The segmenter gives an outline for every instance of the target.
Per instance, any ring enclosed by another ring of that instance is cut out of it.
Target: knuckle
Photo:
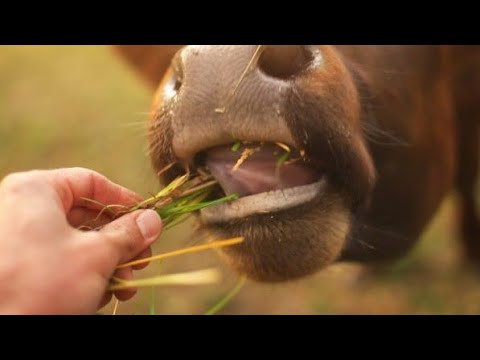
[[[72,173],[73,172],[83,175],[81,174],[88,174],[95,173],[94,171],[83,167],[73,167],[69,169]]]
[[[81,167],[74,167],[67,170],[80,177],[90,178],[89,179],[89,181],[93,184],[101,182],[107,181],[107,177],[93,170]]]
[[[87,178],[91,188],[92,198],[95,199],[100,198],[103,192],[108,189],[109,181],[107,177],[92,170],[85,169],[81,168],[77,168],[79,176]]]
[[[40,186],[44,184],[38,181],[43,178],[41,171],[37,170],[32,170],[34,171],[13,173],[8,175],[1,181],[0,185],[5,189],[10,192],[17,193],[21,193],[38,188]]]

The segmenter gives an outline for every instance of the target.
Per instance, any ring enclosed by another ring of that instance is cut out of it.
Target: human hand
[[[101,209],[92,202],[85,201],[84,197],[103,204],[115,204],[129,206],[141,200],[138,195],[112,182],[94,171],[78,168],[45,171],[34,171],[9,175],[0,184],[0,314],[94,314],[98,308],[107,304],[113,295],[105,291],[112,276],[130,280],[133,276],[132,267],[115,271],[118,265],[134,259],[147,257],[151,255],[150,245],[158,238],[162,227],[160,217],[152,210],[137,211],[113,221],[105,212],[94,226],[105,225],[100,231],[81,231],[76,229],[88,221],[96,218]],[[135,294],[135,290],[115,292],[115,296],[121,300],[127,300]]]

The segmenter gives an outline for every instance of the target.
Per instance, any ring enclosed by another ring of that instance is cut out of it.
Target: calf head
[[[362,133],[363,112],[357,77],[346,65],[335,48],[327,46],[187,46],[178,52],[155,97],[154,106],[155,115],[150,124],[150,142],[152,161],[158,171],[174,161],[192,169],[206,165],[219,182],[219,192],[228,194],[234,192],[242,195],[238,200],[203,210],[199,216],[202,228],[220,238],[243,236],[246,240],[240,245],[223,250],[223,254],[237,271],[257,281],[284,281],[308,275],[330,264],[339,257],[351,228],[352,221],[368,200],[375,180],[375,170]],[[237,170],[232,171],[239,155],[230,149],[236,141],[265,144]],[[298,157],[278,170],[275,143],[287,144]],[[185,170],[175,167],[162,175],[169,182]]]

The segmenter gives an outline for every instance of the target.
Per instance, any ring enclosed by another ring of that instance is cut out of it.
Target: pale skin
[[[92,226],[101,228],[96,231],[82,231],[77,228],[97,217],[102,207],[84,199],[90,199],[103,204],[114,204],[128,207],[142,200],[137,194],[112,182],[94,171],[79,168],[18,173],[7,176],[0,182],[0,314],[95,314],[98,309],[109,303],[113,295],[123,302],[135,296],[135,289],[109,294],[107,287],[112,276],[131,280],[134,268],[116,270],[117,266],[130,260],[147,257],[151,254],[150,246],[159,237],[162,227],[161,219],[153,210],[137,211],[112,221],[112,215],[105,214]]]

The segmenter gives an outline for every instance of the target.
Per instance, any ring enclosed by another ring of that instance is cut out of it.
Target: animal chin
[[[230,146],[217,147],[205,152],[205,165],[218,182],[225,195],[238,194],[240,198],[232,202],[226,203],[205,209],[201,213],[202,221],[206,224],[214,224],[237,220],[251,216],[272,213],[303,205],[319,197],[326,189],[327,182],[324,171],[312,166],[296,151],[291,152],[290,159],[284,162],[278,162],[282,152],[276,145],[263,144],[257,148],[253,147],[253,153],[244,161],[239,164],[238,160],[242,151],[232,151]]]
[[[165,180],[170,181],[182,174],[186,165],[190,171],[202,173],[205,168],[219,182],[211,194],[211,200],[235,193],[240,196],[237,200],[203,209],[200,214],[200,230],[208,234],[211,239],[222,239],[242,236],[246,241],[236,246],[224,249],[220,253],[232,268],[254,280],[264,282],[274,282],[292,280],[309,275],[332,263],[340,254],[350,229],[350,211],[342,192],[337,189],[334,165],[327,158],[297,150],[289,143],[289,158],[283,163],[285,151],[280,148],[277,140],[257,142],[251,139],[245,141],[245,145],[236,151],[232,150],[231,137],[209,145],[206,140],[196,152],[162,174]],[[246,147],[257,150],[240,163]]]

